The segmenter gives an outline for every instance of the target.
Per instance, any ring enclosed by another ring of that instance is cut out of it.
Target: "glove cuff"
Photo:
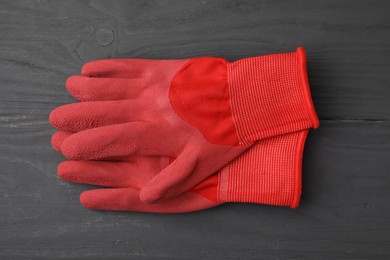
[[[317,128],[320,124],[314,108],[311,97],[306,68],[306,57],[304,49],[299,46],[296,52],[266,55],[257,57],[243,59],[227,64],[227,75],[232,113],[233,118],[240,144],[246,145],[265,138],[309,128]]]
[[[288,206],[295,209],[299,204],[301,192],[302,160],[304,146],[308,130],[301,131],[267,139],[260,141],[245,153],[240,156],[240,160],[234,160],[220,172],[218,181],[217,198],[219,203],[232,202],[239,202],[265,204],[279,206]]]

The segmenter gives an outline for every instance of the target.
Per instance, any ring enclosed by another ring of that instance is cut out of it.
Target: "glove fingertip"
[[[82,77],[80,76],[71,76],[66,80],[66,84],[65,84],[68,91],[73,97],[79,100],[84,101],[82,98],[82,97],[79,92],[80,92],[80,83],[82,79]]]
[[[91,191],[85,191],[80,194],[80,202],[84,207],[89,209],[93,209],[97,208],[98,205],[96,205],[93,194]]]
[[[93,60],[92,62],[88,62],[83,65],[81,71],[81,75],[84,76],[92,76],[91,69],[92,68],[94,67],[94,63],[95,63]]]
[[[63,142],[60,142],[59,137],[57,133],[56,133],[52,135],[51,140],[51,145],[54,150],[60,153],[61,153],[61,143]]]
[[[70,136],[72,134],[60,131],[55,133],[54,133],[51,138],[51,144],[54,150],[55,150],[60,153],[62,152],[61,149],[62,144],[66,138]]]
[[[51,111],[50,115],[49,116],[49,121],[52,127],[53,127],[61,131],[74,131],[71,129],[72,125],[71,121],[69,119],[70,112],[72,112],[72,108],[74,104],[69,104],[62,106],[58,107]]]
[[[57,109],[52,110],[49,115],[49,121],[51,125],[55,128],[59,129],[60,127],[59,119],[61,118],[60,112],[60,108],[55,108]]]
[[[76,159],[77,161],[77,153],[74,151],[78,150],[74,147],[79,147],[76,145],[72,145],[74,144],[70,141],[72,140],[65,140],[62,145],[61,148],[61,150],[64,156],[68,159],[73,160],[71,159]]]
[[[61,179],[66,180],[67,180],[66,177],[67,168],[66,166],[66,162],[61,162],[63,163],[59,163],[57,167],[57,174]]]
[[[57,175],[62,179],[66,181],[69,181],[77,183],[83,183],[76,177],[78,176],[77,173],[80,172],[79,162],[73,161],[64,161],[59,164],[57,168]]]
[[[141,190],[139,196],[141,202],[149,204],[157,203],[163,196],[164,195],[159,192],[154,191],[146,186],[144,186]]]

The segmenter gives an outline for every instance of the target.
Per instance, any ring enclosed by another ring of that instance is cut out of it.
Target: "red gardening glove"
[[[153,202],[163,198],[172,198],[190,189],[213,174],[242,153],[258,140],[273,136],[318,126],[318,121],[312,104],[306,74],[304,49],[298,48],[297,52],[271,55],[245,59],[230,63],[223,59],[210,57],[185,60],[154,60],[132,59],[104,60],[87,63],[82,70],[83,76],[71,77],[67,82],[68,89],[73,96],[84,102],[62,106],[51,113],[50,118],[52,125],[63,131],[78,132],[65,140],[62,146],[62,152],[70,160],[95,160],[128,155],[147,156],[172,157],[176,159],[164,168],[141,188],[140,199],[144,202]]]
[[[105,188],[86,191],[81,194],[80,201],[86,208],[105,210],[150,212],[167,213],[180,213],[201,210],[214,207],[227,202],[257,203],[295,208],[299,205],[301,190],[301,166],[302,156],[307,130],[288,134],[259,141],[243,154],[215,174],[200,183],[190,190],[174,198],[155,204],[142,203],[139,198],[139,193],[144,184],[169,165],[169,157],[144,157],[140,156],[124,158],[112,158],[113,161],[65,161],[58,165],[58,173],[61,178],[68,181],[85,184],[104,186]],[[53,147],[60,152],[62,144],[72,134],[58,131],[52,138]]]

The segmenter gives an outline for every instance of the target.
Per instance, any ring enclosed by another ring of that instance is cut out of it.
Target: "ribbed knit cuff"
[[[306,56],[303,47],[298,47],[296,52],[266,55],[257,57],[243,59],[227,64],[227,73],[233,119],[235,124],[240,143],[246,145],[265,138],[309,128],[317,128],[319,123],[311,97],[306,68]]]
[[[237,159],[233,161],[220,172],[218,182],[218,199],[220,203],[233,202],[254,203],[281,206],[288,206],[295,209],[299,204],[301,192],[302,160],[304,146],[308,130],[303,130],[296,132],[259,141],[253,146]]]

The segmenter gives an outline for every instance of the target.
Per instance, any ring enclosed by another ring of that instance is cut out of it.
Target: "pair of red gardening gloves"
[[[304,144],[309,128],[318,128],[319,122],[311,99],[306,70],[306,59],[304,49],[299,47],[296,52],[266,55],[229,62],[222,58],[206,57],[181,60],[112,59],[89,62],[84,65],[80,76],[72,76],[66,81],[66,86],[71,95],[81,101],[59,107],[50,113],[50,122],[59,131],[52,136],[53,148],[63,154],[68,160],[59,164],[57,173],[62,179],[73,182],[101,186],[105,188],[84,191],[80,197],[81,203],[88,208],[94,209],[170,213],[188,212],[210,208],[228,202],[242,202],[295,207],[299,204],[301,189],[301,166]]]

